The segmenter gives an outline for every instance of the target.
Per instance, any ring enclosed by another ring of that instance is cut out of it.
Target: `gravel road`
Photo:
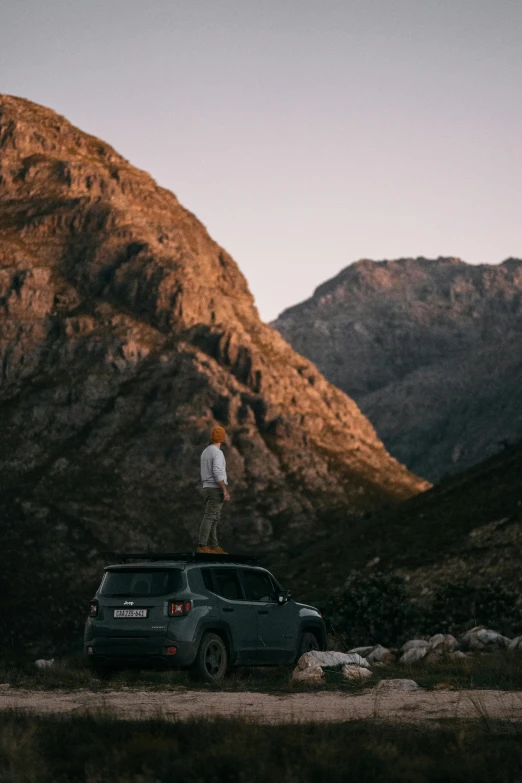
[[[415,691],[402,693],[388,692],[378,689],[366,690],[356,695],[335,691],[278,695],[253,692],[221,692],[188,690],[160,691],[127,689],[98,692],[83,690],[73,691],[57,690],[49,691],[27,690],[0,686],[0,711],[12,709],[42,714],[65,714],[108,713],[122,719],[136,719],[159,718],[174,720],[179,719],[225,717],[239,717],[264,723],[279,723],[321,721],[336,722],[372,718],[397,722],[413,723],[451,718],[470,719],[485,716],[522,722],[522,692],[513,692],[489,690],[457,691]]]

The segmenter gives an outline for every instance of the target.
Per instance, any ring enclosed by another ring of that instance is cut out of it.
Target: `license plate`
[[[147,609],[114,609],[114,618],[143,618],[147,617]]]

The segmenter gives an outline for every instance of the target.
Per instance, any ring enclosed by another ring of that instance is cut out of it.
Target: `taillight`
[[[98,615],[99,603],[96,599],[90,602],[89,611],[89,617],[95,617]]]
[[[171,601],[169,604],[169,616],[185,616],[190,612],[191,608],[191,601]]]

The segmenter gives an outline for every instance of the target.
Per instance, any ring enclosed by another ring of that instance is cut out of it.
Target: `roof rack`
[[[120,563],[127,563],[133,560],[148,561],[152,562],[171,561],[221,563],[238,563],[256,565],[259,560],[259,556],[240,554],[229,554],[223,555],[217,554],[190,552],[182,553],[121,553],[117,555]]]

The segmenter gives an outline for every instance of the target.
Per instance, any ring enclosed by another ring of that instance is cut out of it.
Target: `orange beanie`
[[[224,442],[226,437],[225,431],[223,427],[219,426],[214,426],[211,431],[211,439],[210,437],[212,443],[217,443]]]

